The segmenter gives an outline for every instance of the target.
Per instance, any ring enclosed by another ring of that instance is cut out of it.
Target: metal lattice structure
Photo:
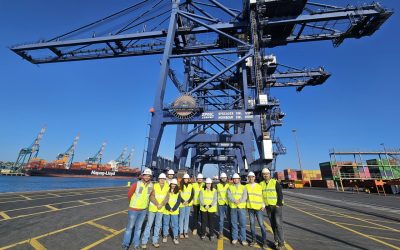
[[[63,153],[58,154],[56,158],[57,160],[57,162],[59,162],[64,165],[66,169],[69,169],[73,161],[77,144],[80,138],[79,132],[78,135],[74,138],[73,142],[69,148]]]
[[[80,28],[46,41],[13,47],[13,51],[30,62],[37,64],[158,54],[162,55],[159,78],[155,97],[144,165],[153,169],[156,173],[162,171],[159,161],[158,151],[165,126],[177,125],[173,168],[185,168],[191,151],[190,165],[194,172],[201,171],[205,164],[218,164],[222,169],[240,172],[249,170],[258,171],[265,165],[273,170],[273,160],[286,151],[275,134],[275,128],[282,125],[284,115],[279,106],[279,100],[271,96],[271,89],[278,87],[295,87],[299,92],[306,87],[322,84],[331,76],[321,67],[314,69],[301,69],[279,64],[275,56],[268,54],[268,48],[296,43],[330,40],[336,48],[346,39],[372,35],[393,13],[376,3],[368,5],[339,7],[300,0],[287,1],[281,0],[267,1],[263,0],[229,1],[205,0],[143,0],[125,9]],[[166,100],[166,91],[176,97],[171,100]],[[116,24],[121,18],[123,23]]]
[[[88,158],[86,161],[88,164],[101,164],[102,158],[104,151],[105,148],[107,143],[105,142],[103,142],[101,147],[97,153],[93,156]]]

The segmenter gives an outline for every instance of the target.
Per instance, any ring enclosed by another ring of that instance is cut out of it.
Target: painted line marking
[[[89,205],[92,203],[87,202],[83,200],[81,200],[77,201],[85,205]]]
[[[1,215],[4,219],[5,220],[11,219],[10,215],[9,217],[5,212],[0,212],[0,217]]]
[[[113,234],[106,236],[106,237],[95,242],[81,249],[82,250],[87,250],[92,248],[112,238],[120,234],[125,231],[125,228],[122,229],[117,231],[116,230]]]
[[[59,195],[54,193],[48,193],[46,194],[51,195],[57,197],[63,197]]]
[[[33,199],[23,195],[19,195],[22,197],[26,199],[27,200],[31,200]]]
[[[387,237],[377,236],[369,235],[374,237],[377,238],[384,239],[392,241],[399,241],[400,243],[400,239],[398,239]]]
[[[50,205],[43,205],[53,211],[57,211],[60,210],[60,209]]]
[[[223,238],[219,239],[218,238],[217,249],[218,250],[223,250],[224,240]]]
[[[400,230],[399,230],[386,226],[376,223],[369,221],[356,217],[343,214],[343,213],[331,211],[332,210],[327,209],[314,205],[312,205],[298,201],[292,200],[293,199],[288,199],[289,201],[306,205],[310,207],[317,208],[323,211],[326,211],[335,214],[341,215],[347,218],[348,218],[356,220],[365,222],[376,226],[380,226],[380,227],[388,229],[395,232],[400,232]]]
[[[92,221],[89,221],[87,224],[91,225],[98,228],[102,229],[109,232],[113,233],[113,234],[117,232],[117,230],[111,228],[100,224],[96,223]]]
[[[30,243],[30,241],[35,240],[36,240],[52,235],[72,229],[86,224],[92,221],[94,222],[102,219],[117,215],[123,213],[127,210],[122,210],[124,211],[121,211],[110,214],[90,220],[77,224],[57,230],[47,233],[34,237],[30,239],[24,240],[7,246],[1,247],[0,248],[1,250],[12,248],[16,246],[21,245],[26,243]]]
[[[45,250],[48,248],[46,248],[38,241],[36,239],[32,239],[29,243],[35,250]]]
[[[299,211],[315,218],[319,219],[328,223],[344,229],[353,233],[369,239],[384,245],[397,250],[400,250],[400,248],[396,246],[378,239],[369,235],[365,234],[355,230],[342,225],[333,221],[328,220],[319,216],[308,212],[298,208],[294,207],[290,205],[285,205],[295,210]]]
[[[269,232],[273,235],[273,231],[271,226],[267,223],[264,221],[264,224]],[[286,242],[284,242],[285,248],[288,250],[293,250],[293,248]]]
[[[360,227],[373,229],[378,230],[389,231],[393,231],[385,228],[372,227],[372,226],[359,225],[350,223],[348,223],[336,222],[338,223],[338,224],[350,226]]]

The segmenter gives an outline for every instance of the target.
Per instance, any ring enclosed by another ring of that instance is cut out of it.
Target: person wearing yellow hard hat
[[[218,210],[219,222],[218,235],[218,239],[222,239],[223,237],[224,223],[225,216],[226,214],[229,222],[229,212],[228,208],[227,191],[229,184],[227,181],[227,177],[226,173],[221,173],[220,178],[220,183],[217,184],[218,202]]]
[[[142,249],[146,249],[148,240],[150,236],[150,232],[153,225],[154,224],[153,236],[152,241],[152,245],[157,248],[159,247],[158,239],[159,237],[159,232],[162,226],[163,213],[165,209],[164,205],[165,206],[169,199],[169,192],[168,194],[169,187],[166,181],[166,175],[163,173],[161,173],[158,178],[158,183],[154,184],[153,190],[150,195],[150,200],[147,219],[147,223],[145,229],[143,233],[142,242]]]
[[[274,235],[274,243],[277,249],[283,249],[285,244],[284,245],[283,222],[283,218],[282,220],[283,214],[283,197],[282,188],[279,182],[275,179],[271,177],[270,171],[267,167],[262,170],[262,173],[264,180],[260,183],[263,190],[263,198],[266,205],[266,209]]]
[[[189,220],[190,216],[190,212],[192,205],[192,201],[194,196],[194,192],[193,187],[189,180],[190,180],[190,176],[186,173],[181,181],[180,186],[180,192],[181,202],[179,210],[179,229],[180,237],[181,239],[190,237],[188,235]]]
[[[217,211],[217,194],[216,189],[213,187],[211,178],[207,178],[204,187],[200,191],[199,197],[200,201],[201,221],[201,229],[200,236],[203,240],[206,236],[206,228],[208,225],[209,231],[209,238],[211,241],[215,238],[214,233],[214,226],[215,214]]]
[[[263,200],[263,194],[261,185],[255,182],[255,176],[254,172],[248,172],[248,183],[246,184],[246,188],[248,196],[247,203],[247,207],[249,216],[251,233],[252,239],[250,242],[250,246],[256,245],[256,225],[255,220],[257,219],[258,224],[261,230],[263,243],[263,248],[266,249],[268,248],[266,230],[264,224],[263,212],[265,211],[265,204]]]
[[[128,192],[129,205],[128,216],[128,221],[126,229],[124,235],[122,245],[123,249],[128,249],[131,243],[132,233],[133,231],[133,239],[134,249],[138,249],[139,247],[142,225],[147,213],[147,209],[149,205],[149,197],[153,189],[153,185],[150,180],[151,180],[152,172],[150,169],[146,168],[142,174],[142,179],[132,184]]]
[[[179,207],[181,200],[179,193],[178,183],[176,179],[172,179],[169,185],[170,185],[168,193],[169,194],[169,198],[167,204],[166,202],[165,208],[163,214],[163,243],[167,242],[168,232],[169,232],[170,224],[171,224],[173,235],[173,240],[174,244],[179,244],[178,235],[178,223],[179,211]]]
[[[200,172],[197,176],[197,182],[192,185],[193,187],[194,192],[193,205],[193,222],[192,220],[193,226],[192,224],[193,235],[197,235],[197,232],[199,228],[199,221],[200,209],[200,205],[199,194],[202,187],[203,189],[204,185],[204,181],[203,183],[204,177]]]

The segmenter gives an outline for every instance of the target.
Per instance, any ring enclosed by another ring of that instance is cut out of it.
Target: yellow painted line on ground
[[[1,247],[0,248],[1,249],[3,250],[15,247],[16,246],[21,245],[26,243],[30,243],[30,241],[35,240],[36,240],[52,235],[78,227],[86,224],[92,221],[93,222],[103,219],[119,214],[120,214],[127,210],[122,210],[124,211],[121,211],[110,214],[90,220],[77,224],[57,230],[50,232],[34,237],[30,239],[20,241],[7,246]]]
[[[95,227],[99,228],[112,233],[116,233],[118,231],[116,230],[111,228],[100,224],[96,223],[92,221],[88,221],[90,222],[86,223]]]
[[[40,242],[35,239],[33,239],[29,242],[32,247],[36,250],[46,250],[47,248],[43,246]]]
[[[290,199],[286,199],[292,202],[298,203],[306,205],[310,207],[317,208],[320,210],[328,212],[335,214],[342,215],[343,217],[350,218],[356,220],[361,221],[377,226],[388,229],[395,232],[400,232],[400,230],[390,227],[376,223],[360,218],[353,216],[348,215],[338,212],[332,211],[328,209],[323,208],[315,205],[308,204],[303,202],[297,201]]]
[[[0,216],[2,216],[5,220],[10,219],[12,218],[9,216],[4,212],[0,212]]]
[[[217,250],[223,250],[224,241],[223,243],[224,239],[222,238],[220,239],[218,239],[217,248]]]
[[[53,193],[47,193],[47,195],[51,195],[57,197],[62,197],[60,195]]]
[[[18,195],[26,199],[27,200],[31,200],[33,199],[26,196],[22,195]]]
[[[51,210],[56,211],[60,210],[60,209],[50,205],[43,205],[46,207],[50,209]]]
[[[272,235],[274,237],[272,228],[269,224],[264,221],[264,224],[266,228]],[[293,250],[293,249],[287,242],[283,243],[285,244],[285,248],[288,250]]]
[[[342,225],[352,226],[359,227],[374,229],[378,230],[389,231],[393,231],[385,228],[375,227],[370,226],[360,225],[349,223],[336,222]]]
[[[372,236],[376,238],[384,239],[392,241],[399,241],[400,243],[400,239],[398,237],[397,239],[388,237],[376,236]]]
[[[303,213],[331,224],[346,230],[358,235],[369,239],[384,245],[393,249],[400,250],[400,247],[398,247],[389,243],[383,241],[378,239],[373,236],[368,235],[340,224],[330,220],[323,218],[319,216],[306,211],[287,204],[286,206]]]
[[[92,203],[87,202],[83,200],[81,200],[77,201],[85,205],[89,205]]]
[[[82,250],[87,250],[92,248],[112,238],[120,234],[125,231],[125,228],[124,228],[120,230],[119,230],[112,234],[89,245],[81,249]]]

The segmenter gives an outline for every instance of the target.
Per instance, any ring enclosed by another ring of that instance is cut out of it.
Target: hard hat
[[[166,179],[166,175],[163,173],[161,173],[158,178],[159,179]]]
[[[172,184],[178,185],[176,184],[178,184],[177,179],[172,179],[169,184],[171,185]]]
[[[148,168],[146,168],[143,172],[142,174],[145,175],[152,175],[152,171]]]
[[[211,178],[207,178],[205,182],[207,184],[212,184],[212,179]]]
[[[248,177],[255,177],[255,176],[254,172],[249,172],[248,175]]]
[[[204,177],[201,173],[197,175],[197,179],[204,179]]]
[[[232,177],[232,179],[240,179],[240,178],[239,174],[235,173]]]
[[[220,178],[227,178],[227,177],[226,173],[221,173]]]
[[[268,168],[263,168],[262,171],[263,174],[268,173],[269,175],[270,171]]]
[[[172,169],[168,171],[168,175],[174,175],[174,173],[175,175],[174,170],[173,171]]]
[[[191,177],[187,174],[184,174],[183,179],[189,179]]]

